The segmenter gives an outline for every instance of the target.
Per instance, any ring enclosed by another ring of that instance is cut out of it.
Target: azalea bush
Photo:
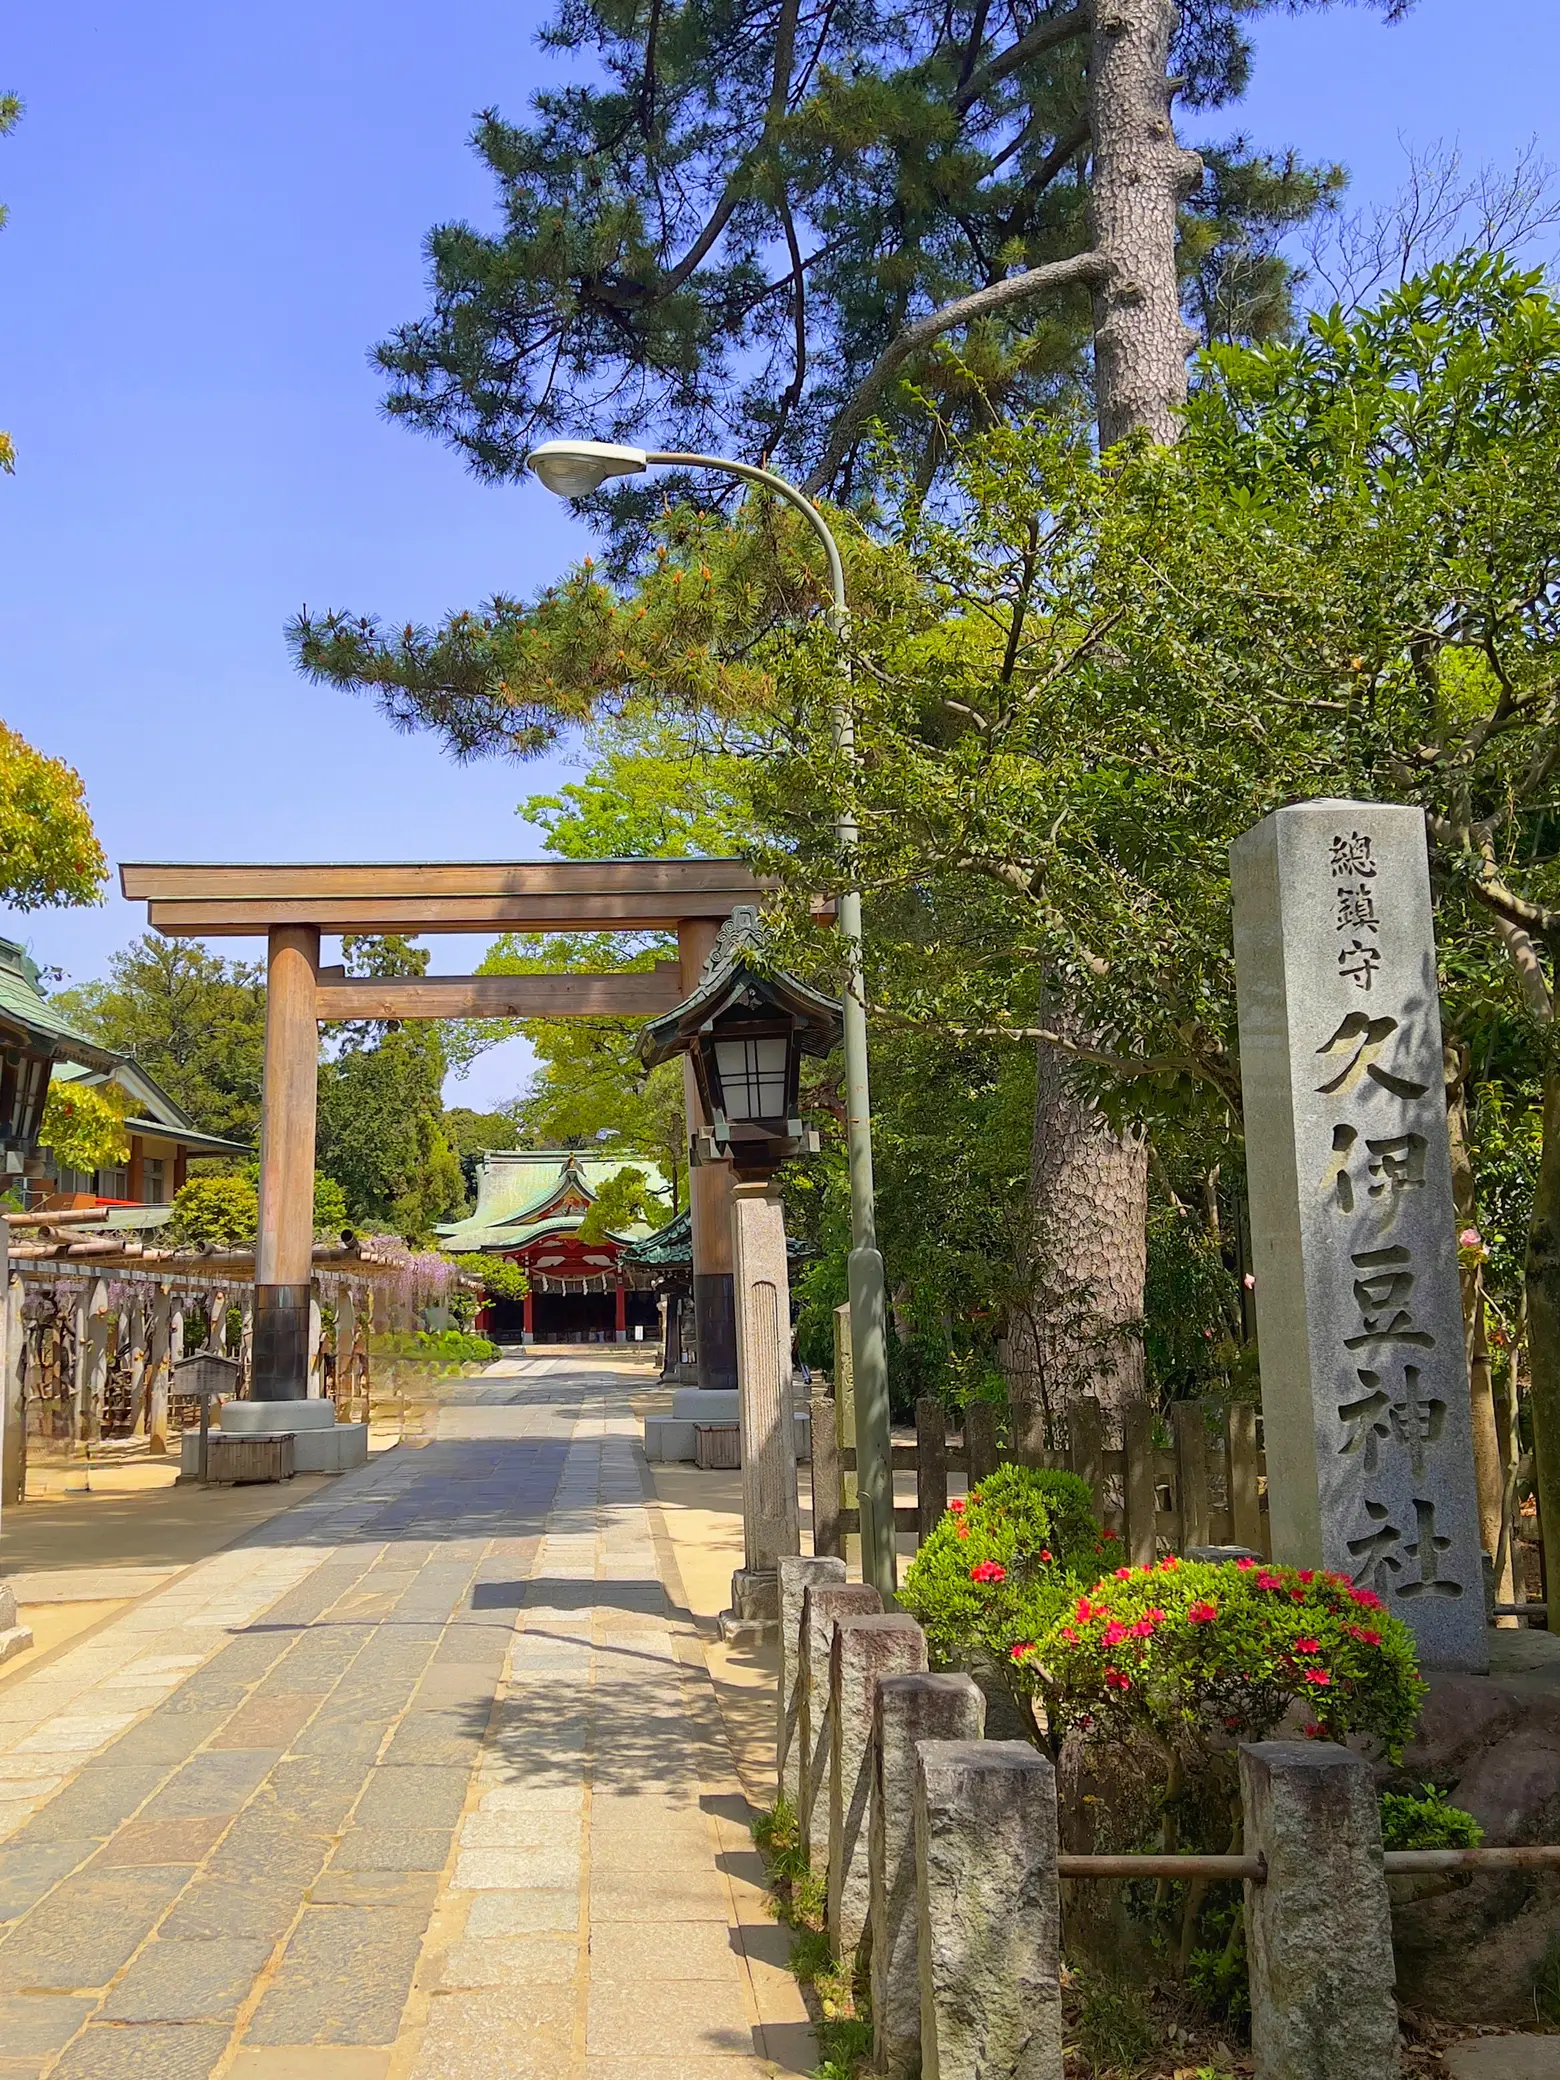
[[[956,1499],[913,1560],[899,1594],[902,1606],[919,1620],[936,1659],[965,1664],[996,1663],[1016,1695],[1026,1702],[1032,1687],[1026,1656],[1015,1658],[1014,1646],[1039,1641],[1075,1602],[1081,1584],[1092,1582],[1120,1545],[1094,1519],[1089,1486],[1070,1473],[1006,1465],[993,1472],[964,1499]]]
[[[1336,1741],[1363,1734],[1395,1761],[1413,1732],[1425,1687],[1419,1679],[1412,1638],[1404,1624],[1388,1615],[1379,1597],[1339,1574],[1242,1560],[1231,1563],[1185,1563],[1171,1556],[1153,1567],[1121,1568],[1079,1596],[1039,1642],[1013,1650],[1044,1696],[1048,1715],[1062,1733],[1077,1730],[1095,1739],[1142,1732],[1169,1757],[1207,1757],[1239,1742],[1270,1738],[1296,1705],[1304,1709],[1306,1732]]]
[[[1013,1645],[1015,1664],[1035,1690],[1056,1752],[1070,1743],[1072,1762],[1104,1790],[1090,1802],[1095,1845],[1108,1850],[1237,1851],[1243,1840],[1237,1757],[1239,1743],[1271,1738],[1289,1723],[1309,1737],[1360,1743],[1395,1762],[1413,1733],[1423,1695],[1411,1635],[1374,1594],[1339,1574],[1258,1562],[1186,1563],[1171,1555],[1154,1566],[1121,1567],[1078,1594],[1039,1641]],[[1164,1966],[1211,2013],[1238,2023],[1247,2006],[1243,1914],[1231,1888],[1195,1881],[1128,1886],[1126,1908],[1145,1928]]]

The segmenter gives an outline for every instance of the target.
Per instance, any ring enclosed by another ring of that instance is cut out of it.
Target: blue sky
[[[544,583],[587,545],[562,508],[534,486],[482,487],[444,449],[381,420],[366,348],[424,305],[420,239],[438,217],[488,218],[491,196],[465,144],[474,111],[491,102],[517,113],[551,64],[534,49],[535,1],[446,0],[435,16],[402,0],[281,0],[246,10],[191,0],[11,8],[0,48],[0,83],[26,99],[24,125],[0,149],[0,192],[12,209],[0,243],[0,421],[17,441],[19,474],[0,483],[0,716],[79,768],[110,858],[325,858],[530,856],[540,849],[514,803],[565,776],[559,764],[454,766],[423,740],[395,736],[369,703],[307,686],[289,668],[281,627],[298,607],[350,606],[414,619]],[[1560,161],[1560,13],[1533,0],[1481,0],[1473,35],[1467,0],[1426,0],[1394,29],[1363,9],[1266,22],[1249,100],[1208,127],[1348,164],[1357,200],[1390,197],[1400,182],[1405,141],[1459,140],[1468,159],[1507,163],[1530,137]],[[91,979],[144,922],[115,895],[101,909],[0,919],[74,980]],[[483,1058],[450,1100],[483,1105],[514,1093],[526,1056],[519,1043]],[[450,971],[479,958],[477,941],[435,941],[435,967]]]

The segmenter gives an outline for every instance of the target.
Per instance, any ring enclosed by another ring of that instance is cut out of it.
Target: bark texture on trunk
[[[1560,1583],[1560,1067],[1551,1056],[1544,1082],[1542,1149],[1529,1231],[1526,1271],[1528,1322],[1529,1392],[1535,1444],[1535,1483],[1542,1530],[1546,1584],[1551,1595]]]
[[[1090,58],[1090,98],[1093,151],[1091,206],[1095,248],[1108,264],[1094,298],[1095,364],[1100,446],[1104,450],[1140,428],[1162,443],[1176,438],[1175,408],[1187,397],[1186,359],[1191,341],[1182,317],[1175,261],[1177,210],[1201,179],[1202,161],[1175,140],[1167,62],[1178,12],[1171,0],[1098,0]]]
[[[1101,450],[1140,428],[1164,443],[1176,438],[1175,407],[1186,399],[1188,335],[1182,319],[1175,257],[1177,208],[1201,177],[1201,160],[1175,141],[1167,67],[1177,12],[1171,0],[1098,0],[1090,59],[1093,243],[1109,264],[1094,301],[1096,399]],[[1147,1149],[1140,1136],[1116,1136],[1069,1073],[1065,1057],[1040,1045],[1028,1212],[1032,1305],[1009,1332],[1009,1370],[1014,1392],[1042,1400],[1053,1413],[1081,1390],[1093,1390],[1116,1408],[1142,1396],[1144,1381],[1141,1329],[1146,1261]]]
[[[1117,1136],[1081,1089],[1067,1056],[1049,1043],[1038,1043],[1035,1111],[1028,1188],[1029,1306],[1016,1315],[1010,1330],[1008,1368],[1014,1398],[1038,1403],[1053,1418],[1084,1393],[1095,1393],[1107,1407],[1118,1409],[1144,1396],[1144,1374],[1141,1326],[1146,1263],[1148,1147],[1140,1135]]]

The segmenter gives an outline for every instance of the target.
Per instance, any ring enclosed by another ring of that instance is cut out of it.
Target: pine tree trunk
[[[1201,177],[1201,160],[1174,139],[1167,68],[1176,10],[1169,0],[1099,0],[1090,58],[1093,243],[1111,264],[1094,300],[1096,400],[1101,451],[1137,429],[1164,443],[1176,438],[1175,408],[1186,397],[1188,336],[1181,314],[1175,254],[1177,208]],[[1030,1307],[1010,1331],[1008,1369],[1014,1396],[1040,1400],[1053,1415],[1080,1391],[1092,1389],[1116,1407],[1142,1396],[1144,1384],[1141,1326],[1146,1268],[1147,1148],[1140,1135],[1116,1136],[1068,1073],[1065,1057],[1043,1042],[1039,1051],[1028,1201]]]
[[[1090,56],[1090,99],[1093,154],[1091,205],[1095,248],[1110,264],[1094,298],[1096,404],[1102,451],[1138,429],[1167,444],[1176,438],[1175,408],[1186,398],[1189,336],[1182,318],[1175,255],[1177,208],[1199,183],[1203,162],[1176,142],[1170,109],[1169,50],[1178,11],[1170,0],[1099,0]]]

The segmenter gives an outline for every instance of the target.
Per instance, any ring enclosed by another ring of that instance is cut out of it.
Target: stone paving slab
[[[648,1511],[625,1375],[552,1360],[503,1366],[480,1384],[480,1405],[447,1407],[432,1438],[346,1476],[140,1600],[84,1643],[0,1691],[0,2080],[116,2080],[134,2074],[226,2080],[525,2080],[754,2080],[815,2062],[795,1984],[774,1965],[741,1804],[697,1638],[675,1615],[683,1600]]]

